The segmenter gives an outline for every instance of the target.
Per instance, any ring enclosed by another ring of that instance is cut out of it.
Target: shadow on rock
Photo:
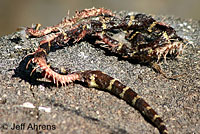
[[[34,67],[36,67],[36,65],[32,63],[30,63],[27,67],[28,62],[34,57],[31,55],[26,57],[19,63],[19,65],[14,71],[14,75],[13,73],[12,77],[18,77],[22,79],[20,80],[24,80],[24,81],[29,83],[31,85],[41,85],[41,84],[45,86],[46,87],[54,86],[55,85],[51,82],[41,81],[36,80],[39,78],[43,78],[43,75],[42,77],[41,72],[34,71],[31,76],[31,73]]]

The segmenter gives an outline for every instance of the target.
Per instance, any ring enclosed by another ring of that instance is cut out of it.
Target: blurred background
[[[0,36],[8,34],[15,32],[18,27],[25,27],[29,26],[29,27],[33,24],[40,23],[44,26],[54,25],[61,21],[62,18],[67,15],[68,10],[70,10],[70,16],[73,16],[75,10],[79,10],[87,8],[96,7],[96,8],[101,7],[107,8],[113,10],[119,11],[124,10],[133,11],[150,14],[161,15],[173,15],[178,17],[195,19],[200,21],[200,0],[0,0]]]

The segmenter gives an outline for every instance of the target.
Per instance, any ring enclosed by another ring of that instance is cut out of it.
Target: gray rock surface
[[[23,60],[23,57],[34,50],[33,48],[37,48],[38,40],[34,38],[24,40],[18,32],[0,38],[0,129],[0,133],[50,133],[55,134],[59,133],[78,134],[95,134],[108,133],[129,134],[140,133],[147,134],[158,133],[158,130],[146,121],[140,113],[125,102],[107,92],[92,88],[87,88],[79,84],[71,84],[66,87],[60,87],[58,88],[51,83],[42,79],[36,80],[29,76],[31,70],[26,70],[25,67],[27,60]],[[85,41],[58,50],[49,54],[48,59],[52,66],[60,68],[62,66],[71,69],[71,71],[88,70],[100,70],[118,79],[133,89],[147,101],[159,114],[164,120],[170,133],[179,134],[196,134],[200,133],[200,42],[200,22],[193,20],[184,20],[169,16],[154,16],[158,20],[163,20],[176,29],[178,35],[189,40],[194,45],[188,45],[185,49],[184,53],[177,59],[171,60],[167,60],[169,64],[167,65],[161,62],[162,69],[169,75],[185,74],[175,80],[167,79],[150,68],[139,64],[133,64],[125,60],[121,60],[116,56],[108,54],[104,51]],[[40,129],[31,130],[31,125],[34,126],[34,122],[36,126],[43,125]],[[17,124],[19,130],[11,130],[13,124]],[[25,122],[25,128],[22,127]]]

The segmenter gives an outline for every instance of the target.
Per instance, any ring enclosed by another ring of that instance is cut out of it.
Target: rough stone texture
[[[128,134],[140,133],[147,134],[158,133],[158,130],[146,121],[140,113],[123,101],[107,92],[92,88],[87,88],[79,84],[71,84],[66,87],[56,87],[51,83],[40,79],[36,80],[29,76],[31,69],[26,70],[25,66],[27,62],[27,58],[23,61],[23,57],[37,47],[39,41],[34,38],[28,39],[22,39],[21,35],[17,32],[10,35],[4,36],[0,38],[0,81],[1,85],[0,92],[0,133],[65,133],[72,134],[76,133],[91,134],[111,133]],[[189,40],[194,45],[188,45],[185,50],[182,56],[176,60],[167,60],[169,64],[167,65],[161,62],[161,67],[168,75],[185,74],[176,80],[170,80],[155,72],[149,67],[138,64],[133,64],[125,60],[121,60],[117,57],[106,53],[99,48],[95,48],[94,45],[90,44],[85,41],[50,53],[47,60],[55,67],[59,67],[63,66],[68,68],[72,71],[85,70],[100,70],[118,79],[133,89],[139,94],[157,111],[164,120],[170,133],[183,134],[195,134],[200,133],[200,43],[200,22],[193,20],[184,20],[170,16],[157,16],[154,18],[161,20],[173,26],[177,31],[178,35]],[[56,130],[35,130],[27,129],[29,123],[39,125],[56,125]],[[25,130],[12,130],[11,127],[14,123],[20,125],[25,122]],[[27,108],[21,106],[28,102],[31,103],[37,108]],[[38,110],[38,107],[51,108],[50,112],[42,110]],[[120,13],[125,15],[125,12]],[[33,84],[32,88],[29,87]]]

